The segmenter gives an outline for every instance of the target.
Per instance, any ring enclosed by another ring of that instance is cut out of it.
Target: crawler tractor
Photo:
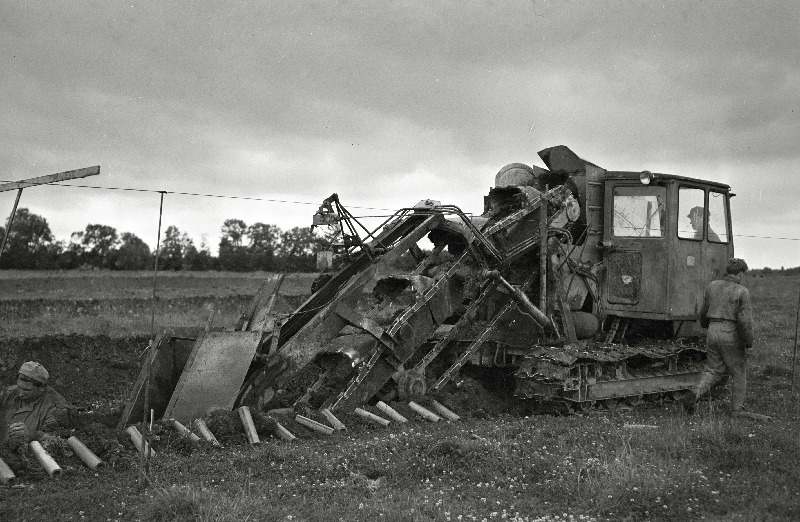
[[[400,210],[371,232],[341,205],[336,194],[325,200],[314,218],[315,225],[339,227],[343,240],[330,268],[315,281],[310,297],[289,315],[274,313],[281,277],[267,279],[235,328],[225,331],[181,332],[167,329],[156,341],[120,423],[134,422],[147,390],[157,416],[188,421],[212,409],[247,405],[267,410],[287,406],[349,411],[374,401],[436,394],[464,368],[492,368],[513,380],[513,393],[520,398],[577,410],[673,396],[697,382],[704,358],[698,315],[706,283],[721,276],[733,250],[729,204],[732,194],[728,185],[681,176],[647,172],[608,171],[582,159],[563,145],[538,153],[548,169],[514,163],[501,168],[478,216],[430,199]]]

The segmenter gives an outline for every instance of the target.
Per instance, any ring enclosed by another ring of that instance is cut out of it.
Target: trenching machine
[[[315,225],[339,227],[342,240],[331,266],[314,283],[310,297],[289,315],[275,312],[283,276],[268,277],[235,327],[227,329],[165,330],[152,343],[119,425],[134,423],[147,400],[156,417],[188,422],[218,408],[229,410],[244,405],[263,410],[285,407],[347,411],[372,402],[433,395],[444,389],[465,365],[495,368],[509,376],[516,397],[578,410],[674,396],[696,383],[705,357],[697,317],[706,283],[723,275],[725,264],[733,254],[729,186],[688,177],[647,172],[608,171],[582,159],[563,145],[538,152],[548,169],[514,163],[499,170],[480,215],[469,215],[457,207],[427,200],[400,210],[371,232],[341,205],[336,194],[325,200],[314,218]],[[700,222],[688,218],[697,207],[705,211]]]

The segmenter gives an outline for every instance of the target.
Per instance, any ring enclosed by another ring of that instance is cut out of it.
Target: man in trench
[[[743,259],[731,258],[726,265],[726,274],[723,279],[712,281],[705,290],[704,300],[700,313],[700,325],[708,329],[706,341],[707,353],[706,367],[695,389],[688,391],[682,400],[685,410],[689,413],[695,413],[697,400],[723,379],[726,374],[730,374],[732,385],[732,414],[736,416],[744,413],[743,407],[746,395],[747,351],[753,344],[753,314],[749,291],[741,283],[744,273],[748,267]]]
[[[0,394],[0,455],[5,459],[14,454],[23,454],[28,443],[34,439],[46,443],[53,438],[51,432],[68,426],[69,414],[72,407],[57,391],[48,386],[49,374],[45,368],[37,362],[29,361],[21,365],[18,374],[16,384],[5,388]]]

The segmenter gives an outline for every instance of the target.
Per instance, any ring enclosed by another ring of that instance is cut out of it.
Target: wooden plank
[[[54,174],[13,182],[7,183],[0,185],[0,192],[22,189],[33,186],[52,183],[98,175],[100,172],[100,166],[94,166],[85,168],[62,172]]]
[[[147,364],[142,364],[137,378],[126,402],[123,413],[117,426],[117,430],[123,430],[129,424],[137,422],[141,419],[143,408],[144,383],[148,379],[149,369]],[[157,335],[146,351],[145,361],[149,360],[151,350],[157,350],[164,341],[165,345],[169,337],[168,331],[161,331]],[[170,389],[168,393],[173,392]]]

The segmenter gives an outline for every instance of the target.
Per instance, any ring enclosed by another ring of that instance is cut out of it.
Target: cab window
[[[705,194],[704,189],[688,187],[680,187],[679,192],[678,238],[687,239],[702,240],[706,221],[705,214]]]
[[[665,213],[666,191],[664,187],[649,186],[645,187],[615,187],[613,193],[613,234],[617,237],[663,237],[665,228]]]
[[[728,221],[726,200],[725,193],[713,191],[709,191],[708,208],[708,226],[707,235],[709,242],[725,243],[729,243],[728,232]]]

